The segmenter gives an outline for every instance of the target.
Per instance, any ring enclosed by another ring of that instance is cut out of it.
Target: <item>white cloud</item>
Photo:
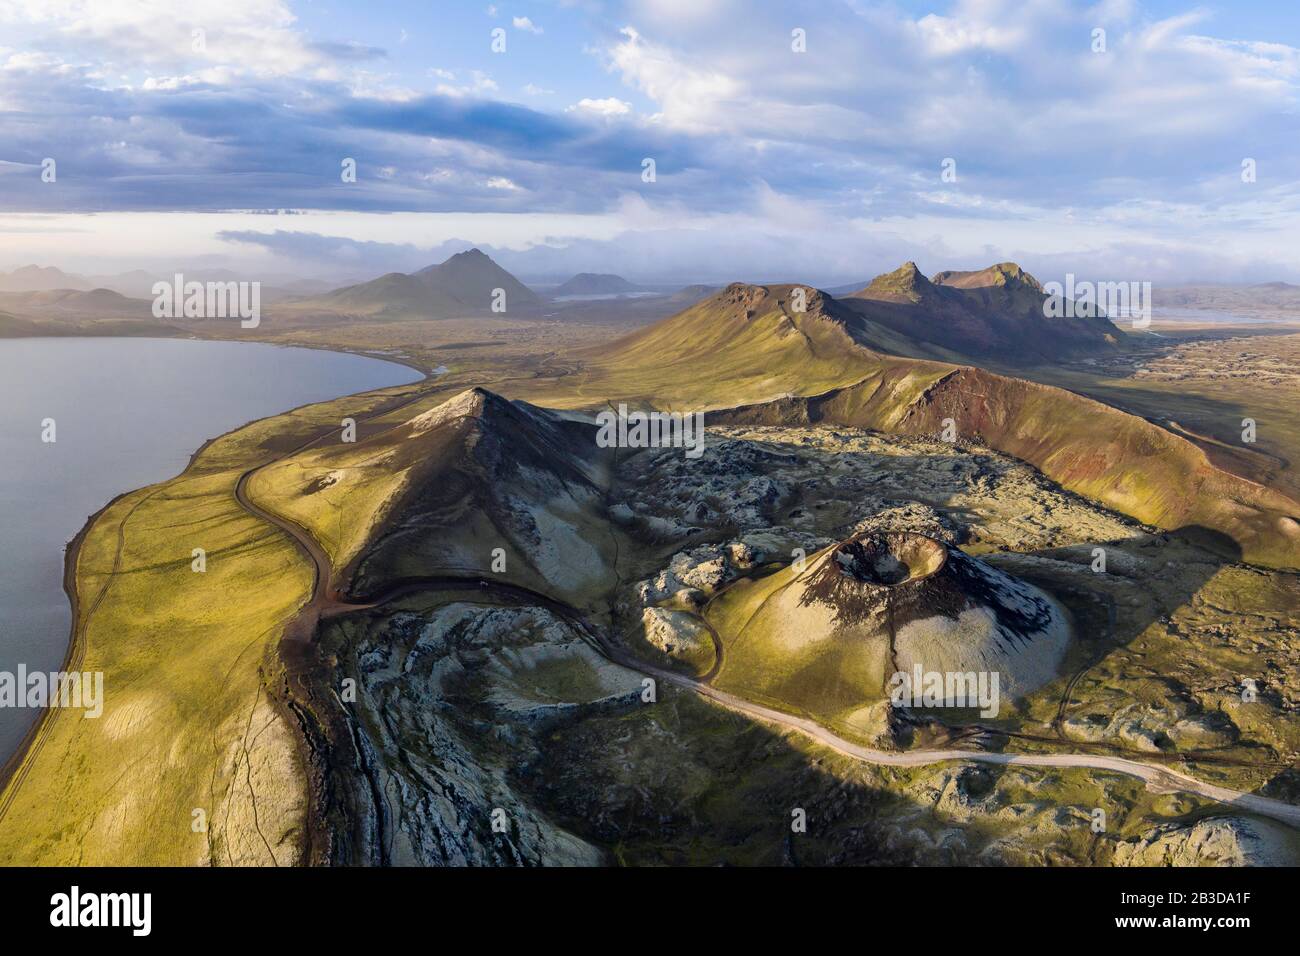
[[[490,178],[483,184],[491,189],[507,191],[517,191],[521,188],[507,177],[498,176]]]
[[[669,125],[687,129],[715,128],[718,120],[742,98],[743,86],[739,81],[718,71],[692,65],[667,47],[646,41],[635,28],[628,26],[619,31],[623,40],[608,51],[608,62],[611,68],[621,73],[623,80],[642,91],[659,105],[660,111],[655,118]]]
[[[436,92],[442,95],[459,97],[472,96],[482,96],[495,92],[499,89],[498,84],[488,74],[475,69],[471,74],[471,82],[462,84],[451,82],[438,83],[435,88]],[[430,74],[454,82],[455,74],[444,70],[429,70]]]
[[[294,28],[295,18],[283,0],[188,0],[182,17],[168,0],[0,0],[0,23],[41,25],[54,29],[61,37],[88,43],[105,62],[120,58],[135,67],[177,65],[205,59],[215,64],[240,65],[235,72],[259,75],[282,75],[328,67],[330,58],[314,47]],[[202,29],[202,42],[196,40],[194,30]]]
[[[981,24],[965,18],[947,17],[929,14],[917,21],[917,28],[926,47],[930,52],[940,55],[949,55],[966,51],[983,49],[999,52],[1011,51],[1025,39],[1024,27],[987,24]]]
[[[536,34],[541,34],[544,32],[542,28],[534,24],[528,16],[522,17],[513,17],[512,22],[515,29]]]
[[[632,109],[631,104],[613,97],[600,99],[584,98],[577,103],[566,108],[566,112],[581,112],[606,117],[620,116],[629,114]]]

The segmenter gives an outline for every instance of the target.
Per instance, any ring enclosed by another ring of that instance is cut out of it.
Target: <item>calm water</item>
[[[416,381],[420,374],[405,366],[359,356],[254,343],[175,340],[90,338],[0,340],[0,671],[15,672],[21,662],[30,671],[59,669],[66,651],[71,613],[62,586],[64,548],[88,518],[117,494],[177,475],[201,443],[251,420],[360,391]],[[25,708],[0,708],[0,760],[7,758],[36,714]],[[51,444],[41,442],[42,419],[55,419],[57,440]]]

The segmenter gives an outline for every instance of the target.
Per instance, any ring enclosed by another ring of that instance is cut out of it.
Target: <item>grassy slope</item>
[[[389,421],[372,423],[369,434],[359,433],[357,443],[326,442],[267,468],[249,481],[248,494],[262,507],[305,528],[325,550],[336,572],[344,570],[381,531],[384,520],[411,488],[436,473],[445,457],[458,454],[463,428],[442,436],[448,440],[445,446],[423,439],[401,423],[435,406],[455,393],[453,388],[429,390],[430,400],[410,407]]]
[[[734,286],[717,296],[585,356],[580,372],[561,379],[511,384],[503,393],[552,407],[601,408],[609,402],[687,410],[727,407],[784,395],[807,395],[859,381],[869,366],[893,363],[859,348],[841,325],[821,317],[810,303],[809,312],[794,315],[788,311],[789,286],[772,287],[769,295],[754,287]]]
[[[830,621],[825,635],[807,634],[807,609],[796,624],[785,619],[799,589],[796,582],[810,575],[829,558],[830,548],[809,556],[802,574],[791,565],[770,575],[729,589],[709,607],[708,618],[724,641],[724,663],[714,683],[721,688],[776,708],[807,716],[845,736],[864,740],[863,726],[873,701],[885,699],[883,645],[865,642],[828,639]]]
[[[242,471],[272,459],[337,424],[343,414],[359,414],[377,401],[372,395],[318,405],[248,425],[211,443],[174,479],[122,496],[92,521],[77,560],[77,583],[84,658],[76,669],[104,672],[106,705],[101,719],[83,719],[79,711],[50,711],[43,742],[31,751],[0,799],[9,807],[0,820],[0,862],[7,864],[100,864],[292,863],[298,856],[306,794],[294,735],[265,693],[283,626],[310,593],[312,570],[286,536],[240,509],[232,493]],[[191,571],[191,550],[199,546],[207,551],[206,573]],[[192,810],[205,810],[208,833],[191,829]]]

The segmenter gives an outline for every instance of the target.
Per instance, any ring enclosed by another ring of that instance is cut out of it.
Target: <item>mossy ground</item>
[[[288,537],[238,507],[233,491],[241,473],[335,426],[344,414],[361,414],[386,398],[380,393],[316,405],[249,425],[211,442],[177,478],[122,496],[91,523],[78,556],[77,588],[84,654],[76,668],[105,673],[105,707],[100,719],[85,719],[74,710],[51,710],[38,748],[32,749],[3,796],[8,805],[0,824],[0,861],[15,865],[152,865],[296,862],[306,796],[296,737],[269,700],[265,689],[279,663],[274,652],[284,626],[310,594],[312,570]],[[206,551],[206,572],[191,570],[195,547]],[[207,830],[195,832],[195,810],[202,811]]]

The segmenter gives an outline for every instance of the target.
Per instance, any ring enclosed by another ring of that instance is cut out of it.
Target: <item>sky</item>
[[[421,267],[475,244],[526,278],[613,271],[642,282],[801,281],[829,285],[863,279],[912,259],[927,273],[1014,259],[1046,282],[1065,276],[1149,282],[1300,280],[1300,3],[972,0],[876,3],[865,0],[543,0],[492,3],[287,0],[0,0],[0,270],[36,263],[89,274],[221,266],[245,272],[350,279]]]

